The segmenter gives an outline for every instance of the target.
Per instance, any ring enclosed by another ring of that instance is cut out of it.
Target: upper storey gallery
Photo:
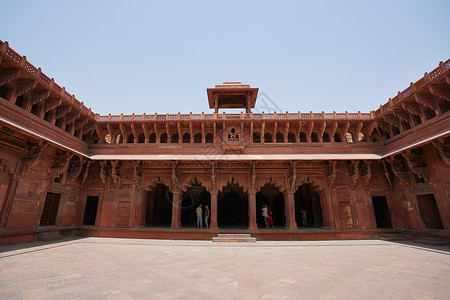
[[[304,113],[300,112],[252,113],[258,97],[258,89],[238,82],[229,82],[207,89],[209,107],[215,111],[211,114],[191,114],[114,115],[100,116],[94,113],[43,73],[40,68],[35,67],[9,47],[8,43],[0,41],[0,102],[2,109],[1,118],[10,120],[13,114],[26,116],[34,122],[51,127],[55,133],[48,139],[52,140],[59,135],[61,144],[77,140],[80,151],[94,144],[117,146],[124,144],[197,144],[264,144],[283,143],[287,144],[314,143],[380,143],[399,135],[406,134],[423,123],[442,117],[450,108],[450,60],[440,63],[439,66],[411,85],[378,109],[369,113]],[[219,109],[238,108],[244,111],[237,114],[221,113]]]

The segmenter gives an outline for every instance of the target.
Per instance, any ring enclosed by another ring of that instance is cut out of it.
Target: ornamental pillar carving
[[[248,204],[249,224],[249,229],[257,229],[256,212],[256,165],[255,161],[251,161],[251,172],[250,187],[248,191]]]
[[[179,191],[173,191],[172,211],[171,229],[177,229],[181,228],[181,192]]]
[[[218,208],[218,191],[217,189],[215,190],[211,190],[211,218],[210,229],[218,229],[217,215],[218,211],[217,206]]]
[[[179,182],[179,177],[178,173],[177,162],[173,162],[172,167],[172,178],[173,186],[172,190],[173,194],[172,207],[172,212],[171,229],[177,229],[181,228],[181,208],[182,202],[181,204],[182,199],[181,197],[182,193]]]
[[[292,229],[297,229],[297,225],[295,219],[295,209],[294,192],[290,190],[286,190],[284,193],[285,208],[286,220],[286,228],[289,229],[294,230]]]
[[[253,190],[249,190],[248,195],[248,203],[249,223],[249,229],[251,230],[255,230],[257,229],[256,212],[256,192]]]
[[[210,190],[211,198],[211,212],[210,229],[218,229],[217,217],[218,209],[218,199],[217,201],[218,195],[217,183],[216,172],[216,162],[212,162],[211,169],[211,192]]]

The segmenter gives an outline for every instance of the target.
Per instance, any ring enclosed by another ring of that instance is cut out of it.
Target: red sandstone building
[[[237,82],[225,83],[206,90],[210,108],[215,112],[207,114],[96,115],[82,103],[9,47],[7,42],[0,42],[0,243],[5,244],[34,240],[42,233],[52,231],[90,236],[158,238],[209,238],[220,232],[247,232],[264,239],[373,238],[384,232],[408,231],[412,234],[449,237],[450,221],[450,167],[449,163],[450,105],[450,60],[444,62],[374,111],[367,113],[305,113],[299,112],[253,113],[259,90]],[[195,208],[200,202],[211,207],[211,230],[195,230]],[[261,216],[261,206],[267,203],[272,209],[276,230],[267,230]],[[218,111],[224,108],[244,108],[246,113],[230,114]],[[301,210],[307,212],[307,226],[302,226]]]

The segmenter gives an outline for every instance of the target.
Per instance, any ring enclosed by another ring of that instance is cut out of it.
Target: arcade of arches
[[[181,198],[178,202],[182,206],[174,207],[174,194],[166,184],[159,183],[150,188],[150,191],[144,194],[145,200],[144,212],[145,219],[144,226],[151,227],[192,228],[196,227],[196,208],[201,204],[204,209],[207,204],[210,209],[215,209],[211,216],[212,228],[265,228],[265,223],[262,214],[262,205],[269,205],[274,227],[281,228],[286,227],[291,229],[295,226],[301,227],[322,227],[322,211],[320,197],[310,183],[302,184],[292,193],[281,192],[280,188],[273,183],[266,183],[255,193],[250,193],[253,197],[249,196],[249,192],[244,190],[234,178],[213,195],[213,206],[211,201],[212,197],[210,192],[194,177],[196,182],[188,185],[184,189],[177,193]],[[289,194],[293,200],[293,210],[286,212],[286,201],[290,201]],[[301,211],[305,211],[307,218],[307,223],[303,226],[301,215]],[[289,223],[285,213],[291,214],[293,222]],[[176,213],[178,209],[181,213]]]

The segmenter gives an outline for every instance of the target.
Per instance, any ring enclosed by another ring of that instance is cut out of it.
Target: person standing
[[[267,229],[268,227],[268,210],[267,205],[263,205],[262,208],[262,215],[264,218],[265,224]]]
[[[274,228],[272,227],[274,227],[273,224],[272,212],[270,206],[267,206],[268,214],[268,227]]]
[[[196,210],[197,220],[197,226],[198,228],[202,228],[203,224],[202,219],[203,212],[202,210],[202,206],[200,203]]]
[[[301,210],[300,212],[301,212],[302,224],[305,228],[307,225],[307,217],[306,210]]]
[[[205,205],[205,222],[206,228],[209,228],[209,223],[210,211],[208,205]]]

